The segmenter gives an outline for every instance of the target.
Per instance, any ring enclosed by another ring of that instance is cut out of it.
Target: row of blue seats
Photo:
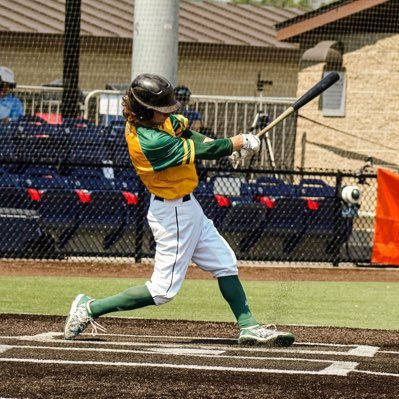
[[[22,165],[15,165],[11,164],[0,166],[0,187],[9,187],[34,188],[39,190],[54,189],[74,189],[97,190],[118,190],[136,192],[139,190],[139,179],[131,167],[127,169],[119,168],[113,168],[108,165],[104,165],[104,168],[98,167],[72,167],[64,168],[61,174],[56,167],[46,166]]]
[[[102,251],[109,249],[121,240],[128,232],[136,229],[136,219],[139,200],[136,194],[128,192],[122,192],[118,190],[96,191],[57,189],[42,191],[30,188],[26,189],[20,188],[0,188],[0,207],[1,229],[9,228],[10,234],[20,235],[19,242],[30,240],[38,235],[44,235],[52,239],[58,252],[61,251],[73,242],[80,242],[82,234],[89,235],[91,242],[82,245],[82,249],[95,252],[97,246]],[[31,231],[18,231],[17,227],[22,225]],[[6,248],[10,245],[3,239],[0,246]],[[94,241],[99,243],[92,247]]]
[[[206,214],[213,219],[215,224],[223,234],[232,235],[240,241],[239,248],[241,252],[248,252],[263,237],[269,235],[282,237],[284,244],[284,252],[291,253],[306,238],[318,236],[327,237],[328,241],[326,252],[336,253],[343,244],[348,240],[352,230],[353,220],[342,216],[342,204],[336,195],[335,187],[329,186],[321,179],[303,179],[296,185],[287,183],[281,179],[270,177],[261,177],[252,182],[241,182],[238,192],[228,195],[229,178],[225,176],[225,189],[223,194],[215,194],[214,181],[202,182],[195,192],[197,198],[202,205]]]
[[[302,241],[310,236],[325,236],[328,240],[327,253],[336,254],[351,234],[352,220],[342,217],[340,201],[334,196],[320,196],[320,192],[313,191],[314,198],[292,195],[299,190],[292,189],[289,195],[282,195],[281,191],[277,192],[275,187],[269,191],[262,188],[261,196],[257,195],[257,190],[262,184],[241,182],[241,188],[246,195],[240,196],[223,193],[216,194],[215,181],[200,184],[194,194],[202,205],[205,213],[214,220],[221,233],[236,243],[241,253],[249,253],[261,238],[267,236],[281,237],[284,253],[291,254]],[[58,177],[53,175],[42,175],[44,186],[37,181],[35,185],[26,183],[10,185],[1,185],[0,194],[0,209],[16,208],[37,211],[39,227],[54,238],[58,250],[62,250],[85,234],[101,243],[100,251],[105,251],[122,242],[126,234],[135,234],[137,221],[137,206],[140,201],[148,201],[148,195],[140,199],[135,190],[127,190],[111,188],[100,189],[97,184],[93,186],[77,184],[70,186],[54,186],[49,189],[48,181]],[[231,182],[228,178],[223,178],[228,189]],[[254,186],[249,197],[247,184]],[[324,189],[324,194],[331,194],[332,190]],[[145,225],[144,214],[139,224]],[[130,169],[129,174],[137,178]],[[267,178],[261,178],[265,184]],[[81,247],[91,246],[87,243]],[[22,219],[16,219],[20,224]],[[311,183],[315,186],[316,180]]]
[[[111,161],[117,164],[126,165],[130,164],[130,158],[124,136],[124,124],[111,125],[107,127],[99,127],[92,125],[80,124],[70,125],[35,124],[2,123],[0,127],[0,160],[33,162],[37,161],[46,162],[65,162],[70,164],[77,163],[100,163],[104,161]]]

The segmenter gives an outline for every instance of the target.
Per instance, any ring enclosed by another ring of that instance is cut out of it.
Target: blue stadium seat
[[[13,174],[9,173],[5,167],[0,167],[0,207],[5,208],[30,209],[34,209],[36,204],[36,197],[35,193],[29,191],[25,188],[19,185],[19,183]]]
[[[65,161],[69,154],[71,146],[70,136],[67,131],[58,125],[45,124],[41,125],[31,124],[16,125],[13,132],[15,147],[14,160],[21,161],[33,164],[39,162],[51,164],[59,164]]]
[[[220,194],[214,194],[214,180],[208,182],[200,181],[193,193],[195,197],[198,201],[203,209],[205,215],[213,221],[215,226],[218,227],[220,226],[230,206],[230,200],[227,196]]]
[[[116,165],[121,166],[131,166],[131,162],[129,153],[127,145],[125,138],[125,122],[123,121],[113,123],[107,127],[104,131],[105,140],[105,144],[107,148],[108,154],[109,159]]]
[[[292,185],[287,183],[283,180],[279,178],[271,177],[261,177],[256,179],[254,186],[255,195],[260,197],[263,196],[269,196],[274,198],[283,197],[291,197],[297,195],[296,187]]]
[[[95,126],[81,126],[72,125],[65,128],[69,133],[71,138],[71,149],[67,160],[69,164],[82,165],[94,164],[99,165],[109,160],[108,152],[105,145],[105,138],[103,129]]]
[[[135,230],[137,199],[124,196],[122,192],[115,190],[89,192],[82,190],[50,190],[43,193],[40,209],[41,222],[46,232],[52,235],[56,242],[58,250],[66,254],[83,255],[104,253],[116,251],[115,247],[127,233],[132,234]]]
[[[48,122],[44,119],[38,116],[26,115],[23,116],[17,119],[11,121],[10,123],[18,125],[37,125],[35,126],[42,125],[46,125],[47,123]]]
[[[313,197],[317,198],[318,197],[322,198],[335,197],[336,195],[336,191],[335,187],[329,186],[327,183],[320,179],[310,178],[301,179],[297,188],[300,196],[305,197]]]
[[[13,176],[13,175],[9,173],[6,167],[0,166],[0,188],[9,187],[17,187],[18,185],[17,181],[16,180]]]
[[[0,167],[0,234],[2,238],[0,241],[0,254],[4,257],[10,256],[27,257],[38,254],[40,243],[44,236],[43,230],[41,229],[39,217],[36,210],[38,201],[41,194],[37,191],[29,192],[27,189],[19,187],[16,180],[4,167]]]
[[[0,162],[6,162],[15,160],[16,147],[15,142],[15,132],[16,134],[15,124],[5,123],[0,123]]]
[[[0,241],[0,253],[2,257],[16,257],[25,258],[38,256],[38,249],[42,240],[44,240],[44,233],[41,228],[39,222],[39,216],[35,210],[6,207],[0,206],[0,234],[2,238]]]
[[[80,199],[75,190],[57,189],[51,189],[43,192],[38,208],[41,224],[44,230],[53,237],[59,250],[63,249],[79,228],[80,220],[83,210],[84,204]]]
[[[66,181],[67,185],[69,189],[80,189],[92,191],[95,190],[113,190],[113,185],[112,180],[107,178],[104,174],[103,168],[95,167],[70,167],[66,175],[63,175]]]
[[[58,189],[67,188],[66,181],[58,173],[54,167],[46,166],[35,166],[29,165],[23,169],[21,173],[13,174],[13,176],[20,187],[40,189],[40,190],[53,189]]]
[[[134,193],[138,193],[139,189],[140,180],[132,166],[128,168],[114,168],[114,188],[123,191],[128,191]]]
[[[63,126],[66,127],[86,128],[90,127],[91,128],[95,128],[95,124],[89,120],[82,118],[76,118],[66,117],[68,118],[63,118],[62,123]]]

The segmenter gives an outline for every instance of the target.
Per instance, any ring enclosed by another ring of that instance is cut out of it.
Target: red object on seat
[[[259,199],[260,202],[266,205],[266,207],[272,209],[276,207],[276,200],[272,198],[268,197],[261,196]]]
[[[220,207],[229,207],[230,205],[230,199],[222,195],[217,195],[216,193],[215,198],[217,202]]]
[[[139,201],[138,196],[130,192],[124,191],[122,193],[125,199],[129,206],[130,205],[137,205]]]
[[[86,190],[76,190],[76,193],[79,199],[82,203],[90,203],[91,201],[91,194]]]
[[[307,201],[306,199],[307,203],[307,208],[310,210],[318,210],[319,206],[320,205],[318,201],[308,199]]]
[[[61,124],[62,122],[62,115],[57,113],[42,113],[38,112],[37,114],[36,112],[36,116],[41,118],[45,120],[47,123],[52,124]]]
[[[27,190],[31,200],[34,201],[40,201],[42,196],[42,192],[34,188],[28,188]]]

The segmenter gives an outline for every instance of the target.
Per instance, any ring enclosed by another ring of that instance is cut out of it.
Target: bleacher
[[[0,249],[0,256],[24,256],[59,257],[92,255],[111,256],[133,256],[139,250],[143,255],[154,256],[154,244],[145,216],[149,199],[131,165],[124,135],[124,124],[117,121],[104,128],[81,119],[64,119],[63,124],[49,124],[37,117],[26,117],[19,121],[0,125],[0,206],[1,232],[9,234],[10,242],[3,239]],[[279,177],[258,175],[255,179],[238,178],[236,174],[218,173],[200,182],[194,193],[207,215],[230,244],[240,259],[257,260],[307,260],[336,262],[344,245],[352,233],[353,217],[342,217],[343,206],[335,187],[328,185],[321,179],[302,178],[295,185]]]
[[[203,207],[207,216],[213,219],[216,227],[231,245],[240,259],[257,260],[295,261],[302,260],[335,262],[339,260],[342,247],[349,239],[353,226],[353,218],[342,216],[343,204],[336,192],[336,188],[328,185],[321,179],[302,178],[297,185],[288,183],[281,178],[265,176],[249,181],[232,177],[220,176],[201,183],[195,191],[196,197]]]
[[[0,124],[0,205],[1,231],[9,233],[15,243],[11,245],[7,240],[2,240],[1,255],[25,257],[34,252],[35,256],[52,257],[60,257],[74,255],[133,255],[134,244],[136,209],[139,202],[138,196],[139,180],[130,164],[127,168],[113,167],[114,162],[119,162],[117,146],[122,146],[120,153],[127,153],[122,131],[114,132],[112,127],[104,128],[95,126],[91,123],[80,119],[64,120],[61,125],[51,124],[37,117],[25,117],[16,122]]]

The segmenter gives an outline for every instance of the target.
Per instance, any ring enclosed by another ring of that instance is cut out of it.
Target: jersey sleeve
[[[204,142],[206,136],[198,132],[190,130],[183,131],[182,137],[190,139],[194,141],[195,155],[195,159],[206,159],[211,160],[218,159],[225,156],[231,155],[233,148],[232,143],[230,139],[218,139],[211,141]]]
[[[174,133],[175,131],[176,136],[181,136],[183,133],[188,127],[188,119],[184,116],[180,114],[174,114],[169,117]]]
[[[202,159],[215,160],[225,156],[231,155],[233,150],[233,145],[231,139],[216,139],[216,140],[205,142],[206,143],[200,142],[194,142],[195,155],[195,159]]]
[[[191,130],[186,130],[182,133],[181,137],[192,139],[193,141],[201,143],[204,141],[207,136],[204,135],[198,132]]]
[[[140,135],[140,143],[143,153],[150,163],[154,171],[161,171],[171,167],[194,162],[194,141],[178,137],[174,137],[164,132],[151,131],[151,134]]]

